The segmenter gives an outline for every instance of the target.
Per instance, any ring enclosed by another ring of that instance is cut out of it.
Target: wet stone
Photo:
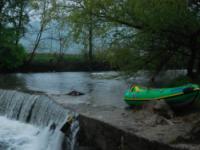
[[[162,116],[168,119],[170,119],[174,117],[174,113],[168,104],[163,100],[158,100],[160,101],[153,101],[145,105],[144,108],[149,109],[147,110],[151,111],[156,114],[160,116]]]
[[[179,137],[179,141],[181,141],[193,143],[199,143],[200,139],[200,121],[199,121],[195,123],[192,128],[190,132],[184,136],[183,137]]]
[[[97,150],[97,149],[93,147],[82,146],[78,148],[80,149],[78,150]]]
[[[86,95],[84,93],[74,90],[72,90],[72,91],[67,94],[68,95],[73,96],[77,96]]]
[[[174,123],[169,120],[161,116],[158,116],[156,119],[155,124],[158,125],[158,124],[161,125],[174,125],[172,124]]]

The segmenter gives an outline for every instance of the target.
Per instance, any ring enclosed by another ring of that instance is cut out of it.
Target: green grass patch
[[[81,55],[65,54],[61,56],[57,54],[47,53],[39,53],[35,54],[33,61],[33,63],[49,63],[64,62],[83,62],[84,60],[84,59]]]

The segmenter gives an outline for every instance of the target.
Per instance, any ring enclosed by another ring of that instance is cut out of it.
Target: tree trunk
[[[64,50],[63,39],[60,31],[59,33],[59,59],[58,57],[59,60],[57,61],[62,62],[63,60],[63,48]]]
[[[175,53],[174,53],[173,49],[172,52],[168,52],[167,54],[167,51],[165,55],[161,55],[159,56],[164,58],[162,59],[161,59],[160,63],[157,65],[155,71],[154,71],[152,76],[150,80],[150,82],[154,82],[157,75],[162,71],[165,66],[167,66],[167,65],[173,57]]]
[[[16,39],[15,44],[18,45],[20,39],[20,35],[22,28],[22,22],[23,20],[22,21],[23,17],[24,6],[23,1],[20,2],[20,7],[19,18],[19,22],[17,26]]]
[[[2,13],[2,10],[4,6],[4,2],[2,1],[0,1],[0,13]],[[0,19],[2,19],[1,17]]]
[[[35,42],[34,47],[27,62],[29,65],[31,63],[35,55],[35,53],[38,47],[43,33],[44,27],[44,26],[42,23],[40,30],[38,34]]]
[[[197,72],[197,76],[200,75],[200,52],[198,56],[198,61]]]
[[[89,35],[88,40],[89,44],[88,42],[89,48],[89,53],[88,51],[89,59],[90,63],[92,63],[93,59],[93,21],[92,8],[90,9],[89,18]]]
[[[38,47],[41,40],[42,35],[45,27],[46,23],[45,19],[46,15],[47,1],[45,0],[43,4],[42,15],[41,22],[41,26],[38,34],[37,35],[35,42],[34,47],[27,62],[27,64],[30,64],[32,61],[35,55],[35,53]]]
[[[195,77],[194,72],[195,66],[197,55],[197,44],[196,39],[192,38],[191,41],[190,49],[191,53],[188,63],[187,70],[187,76],[193,79]]]
[[[89,44],[89,61],[92,62],[93,58],[93,40],[92,42],[93,38],[93,31],[92,22],[89,27],[89,40],[88,38],[89,42],[88,40]]]

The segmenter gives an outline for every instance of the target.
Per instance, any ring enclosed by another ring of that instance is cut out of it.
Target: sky
[[[50,52],[54,53],[59,51],[60,47],[60,43],[58,39],[58,32],[55,31],[56,28],[54,26],[54,29],[50,29],[44,32],[42,38],[40,39],[42,39],[38,48],[37,52],[45,53],[46,52]],[[40,26],[40,22],[38,18],[34,19],[34,21],[32,17],[32,19],[27,28],[27,32],[20,42],[25,48],[29,53],[33,48],[35,39],[36,39]],[[63,50],[65,53],[74,54],[78,54],[80,53],[83,46],[74,42],[70,41],[67,45]],[[67,28],[66,30],[61,32],[60,35],[65,36],[67,35]],[[53,27],[53,24],[52,25]]]
[[[37,52],[42,52],[40,53],[46,52],[50,52],[54,53],[59,51],[60,47],[60,41],[58,40],[59,36],[62,36],[64,40],[65,39],[70,37],[66,37],[69,31],[67,24],[66,26],[63,30],[58,32],[56,23],[54,22],[53,24],[53,22],[47,27],[48,29],[47,31],[46,29],[41,38],[42,39],[39,46],[37,50]],[[27,31],[25,35],[20,41],[20,42],[25,48],[28,52],[32,51],[36,38],[40,28],[40,11],[39,11],[32,10],[28,12],[30,20],[28,25],[27,26]],[[83,48],[83,46],[79,44],[74,42],[75,41],[70,40],[70,42],[66,42],[67,47],[66,45],[63,49],[63,51],[66,53],[75,54],[79,54]]]

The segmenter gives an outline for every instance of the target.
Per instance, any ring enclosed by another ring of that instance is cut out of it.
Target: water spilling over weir
[[[79,129],[78,122],[74,119],[69,127],[70,128],[65,129],[66,133],[61,132],[60,130],[68,121],[70,117],[76,118],[76,114],[68,110],[63,108],[59,105],[46,96],[25,94],[20,92],[12,91],[0,90],[0,115],[5,116],[10,119],[21,121],[19,122],[9,120],[4,117],[0,117],[1,124],[0,135],[3,138],[0,138],[0,149],[4,150],[8,149],[21,150],[75,150],[76,144],[76,135]],[[33,126],[28,125],[24,123],[32,124]],[[26,138],[28,140],[22,140]],[[21,124],[20,122],[25,122]]]
[[[50,97],[42,95],[35,95],[27,94],[15,91],[5,90],[0,90],[0,115],[6,117],[0,117],[0,150],[161,150],[181,150],[178,148],[172,147],[166,144],[159,142],[148,140],[143,137],[121,129],[101,121],[77,114],[64,108],[53,101]],[[71,117],[74,119],[71,121]],[[68,122],[71,122],[69,125]],[[8,118],[12,120],[8,120]],[[19,121],[12,121],[17,120]]]

